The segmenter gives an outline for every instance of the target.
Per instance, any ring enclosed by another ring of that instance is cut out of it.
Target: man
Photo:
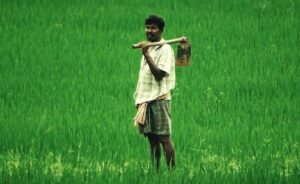
[[[138,109],[135,119],[135,125],[138,126],[140,133],[144,134],[148,139],[150,144],[151,157],[154,167],[159,171],[160,158],[161,154],[161,144],[165,155],[168,168],[173,170],[175,167],[175,153],[171,138],[171,104],[171,91],[175,86],[175,63],[173,50],[169,44],[165,44],[160,46],[151,47],[147,47],[143,41],[141,45],[143,57],[142,56],[138,82],[136,90],[134,95],[135,99],[135,103]],[[164,19],[155,15],[150,15],[145,21],[145,32],[148,41],[154,42],[165,41],[161,36],[164,30]]]

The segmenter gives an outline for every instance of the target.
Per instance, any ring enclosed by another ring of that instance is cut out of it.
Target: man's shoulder
[[[173,50],[170,44],[163,44],[161,47],[161,51],[168,52],[173,52]]]

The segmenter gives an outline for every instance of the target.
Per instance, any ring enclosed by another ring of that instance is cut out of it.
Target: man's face
[[[160,41],[161,37],[161,31],[158,27],[157,25],[153,24],[148,24],[150,25],[145,25],[145,30],[146,36],[148,40],[148,41],[153,42],[155,42]]]

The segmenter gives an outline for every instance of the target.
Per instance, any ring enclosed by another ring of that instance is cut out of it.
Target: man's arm
[[[149,47],[142,45],[142,52],[150,69],[151,72],[156,80],[158,81],[163,80],[161,79],[165,76],[166,72],[163,71],[158,68],[154,63],[154,62],[149,53],[148,50]]]

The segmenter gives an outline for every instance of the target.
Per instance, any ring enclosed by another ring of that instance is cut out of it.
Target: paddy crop
[[[300,77],[299,73],[300,57],[300,1],[260,0],[221,0],[203,1],[189,0],[185,1],[173,0],[158,1],[152,0],[111,1],[91,0],[83,1],[11,0],[0,0],[0,183],[262,183],[298,183],[300,179]],[[191,67],[176,67],[176,87],[172,96],[172,137],[175,145],[177,166],[176,170],[170,173],[161,159],[162,171],[159,175],[152,170],[147,140],[137,133],[133,125],[135,110],[133,96],[138,76],[141,52],[130,48],[132,44],[145,39],[144,28],[144,19],[150,14],[158,14],[164,17],[166,22],[164,38],[169,39],[186,35],[192,43]]]

